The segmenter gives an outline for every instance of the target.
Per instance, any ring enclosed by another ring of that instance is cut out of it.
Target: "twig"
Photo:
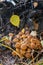
[[[43,52],[40,51],[35,58],[31,60],[28,64],[29,65],[37,58],[38,58],[38,56]]]
[[[23,62],[17,62],[25,65],[29,65],[27,63]]]
[[[1,46],[5,47],[9,49],[15,53],[21,58],[21,55],[18,53],[13,49],[9,46],[2,44],[0,44],[0,46]]]

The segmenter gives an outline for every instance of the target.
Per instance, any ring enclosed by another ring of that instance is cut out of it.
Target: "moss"
[[[39,65],[43,65],[43,63],[39,63],[41,64],[37,64]]]

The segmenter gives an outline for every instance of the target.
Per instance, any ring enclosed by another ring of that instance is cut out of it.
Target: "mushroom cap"
[[[34,2],[33,5],[35,9],[38,5],[38,2]]]
[[[9,33],[9,36],[13,36],[14,34],[13,33]]]
[[[27,48],[27,44],[25,43],[21,45],[21,49],[24,50],[28,49]]]
[[[18,38],[14,38],[13,41],[14,42],[18,42],[19,41]]]
[[[31,47],[30,45],[31,49],[36,49],[36,45],[33,43],[31,43]]]
[[[26,51],[21,49],[20,52],[21,55],[24,55]]]
[[[21,43],[17,42],[15,45],[15,48],[20,48],[21,47]]]
[[[31,58],[31,52],[30,54],[29,52],[25,54],[26,59],[27,58]]]
[[[30,52],[31,54],[31,49],[29,48],[28,47],[27,52]]]

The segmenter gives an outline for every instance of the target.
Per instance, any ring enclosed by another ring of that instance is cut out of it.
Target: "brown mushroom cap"
[[[31,47],[30,45],[31,49],[36,49],[36,45],[33,43],[31,43]]]
[[[13,33],[9,33],[9,36],[13,36],[14,34]]]
[[[28,42],[31,42],[32,37],[33,38],[30,34],[28,37]]]
[[[31,39],[31,48],[34,49],[40,49],[41,47],[40,40],[36,39]]]
[[[28,47],[27,52],[31,53],[31,49],[29,48]]]
[[[21,55],[24,55],[26,51],[21,49],[20,52]]]
[[[17,42],[15,45],[15,48],[20,48],[21,47],[21,43]]]
[[[31,41],[32,43],[36,43],[40,44],[40,40],[39,40],[36,38],[32,38]]]
[[[20,38],[20,35],[16,35],[16,38]]]
[[[26,59],[27,58],[31,58],[31,52],[30,54],[29,52],[25,54]]]
[[[19,41],[16,37],[15,39],[14,37],[13,42],[18,42]]]
[[[28,46],[30,49],[30,44],[32,44],[28,42],[27,44],[27,48]]]
[[[19,32],[20,37],[23,33],[21,32]]]
[[[22,38],[26,38],[27,37],[24,33],[21,37]]]
[[[27,48],[27,44],[25,43],[21,45],[21,49],[24,50],[28,49]]]

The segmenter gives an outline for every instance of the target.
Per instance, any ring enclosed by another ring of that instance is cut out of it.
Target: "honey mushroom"
[[[26,42],[23,42],[27,45],[25,46],[30,48],[30,41],[27,37],[24,41]]]
[[[27,52],[31,53],[32,50],[29,48],[27,48]]]
[[[14,35],[13,33],[9,33],[9,40],[11,41]]]
[[[30,34],[28,37],[28,42],[31,42],[32,37],[33,38]]]
[[[31,53],[30,52],[26,52],[25,57],[27,58],[31,58]]]
[[[12,33],[8,33],[10,34],[8,35],[13,37],[14,34]]]
[[[24,34],[20,37],[25,38],[27,36]]]
[[[31,48],[30,44],[32,43],[27,43],[27,47],[30,48]]]
[[[39,38],[33,38],[35,37],[31,38],[31,42],[36,43],[34,42],[39,43],[40,45],[40,40],[37,39]],[[37,41],[38,42],[36,42],[36,41]]]
[[[16,38],[20,38],[20,37],[19,33],[17,36],[16,34]]]
[[[41,49],[41,45],[39,40],[37,39],[32,38],[31,41],[31,49],[39,49],[40,50]]]
[[[15,45],[15,48],[20,48],[21,47],[21,43],[17,42]]]
[[[22,56],[25,55],[26,51],[21,49],[20,48],[20,53]]]
[[[25,31],[25,35],[28,37],[30,34],[30,32],[29,31]]]
[[[28,49],[27,48],[27,44],[25,43],[21,45],[21,49],[24,50]]]
[[[31,35],[29,35],[31,34],[27,31],[26,30],[24,34],[24,29],[18,33],[13,40],[14,43],[15,41],[15,46],[16,52],[18,52],[21,56],[22,57],[31,58],[32,57],[31,52],[32,54],[32,50],[37,50],[37,49],[41,50],[41,47],[40,40],[36,39],[38,38]],[[26,34],[27,34],[27,35],[26,36]]]
[[[18,38],[14,38],[13,41],[14,42],[18,42],[20,40]]]
[[[36,45],[33,43],[31,43],[31,47],[30,45],[31,49],[36,49]]]

